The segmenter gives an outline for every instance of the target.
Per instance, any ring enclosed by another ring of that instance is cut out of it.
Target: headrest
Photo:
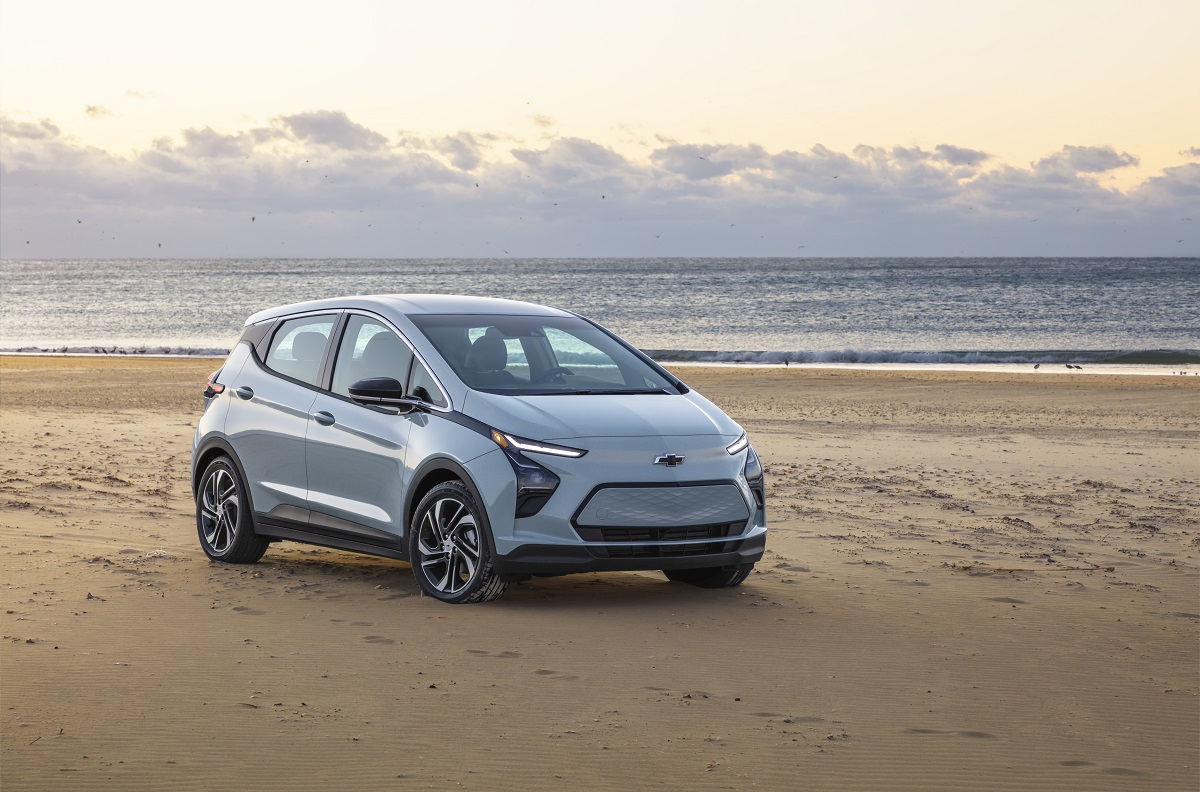
[[[398,365],[407,359],[408,348],[396,335],[389,331],[384,331],[373,335],[365,346],[361,360],[364,368],[373,371],[391,371],[396,369]]]
[[[490,328],[485,334],[474,341],[468,353],[465,364],[466,369],[472,371],[496,371],[506,368],[508,355],[504,339],[496,328]]]
[[[319,332],[307,331],[298,333],[292,340],[292,354],[294,360],[309,362],[320,360],[326,344],[326,337]]]

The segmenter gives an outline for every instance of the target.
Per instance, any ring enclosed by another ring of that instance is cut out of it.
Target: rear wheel
[[[708,589],[714,589],[738,586],[745,580],[754,568],[754,564],[748,564],[739,566],[670,570],[663,570],[665,577],[674,582],[680,582]]]
[[[436,486],[423,497],[414,513],[409,538],[409,556],[417,582],[425,594],[449,603],[475,603],[491,601],[502,595],[508,585],[497,574],[492,564],[490,550],[480,509],[468,489],[459,481],[449,481]]]
[[[229,458],[222,456],[213,460],[204,471],[196,496],[196,511],[198,535],[201,547],[209,558],[230,563],[254,563],[260,559],[269,545],[269,541],[255,533],[245,488],[237,469]]]

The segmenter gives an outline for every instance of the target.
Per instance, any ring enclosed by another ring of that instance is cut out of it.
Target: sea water
[[[1200,259],[1098,258],[890,258],[858,259],[667,258],[661,259],[308,260],[274,259],[171,260],[0,260],[0,350],[142,353],[222,353],[236,341],[246,316],[265,307],[331,296],[382,293],[458,293],[509,298],[556,306],[591,317],[664,361],[861,365],[1092,364],[1197,370],[1200,359]]]

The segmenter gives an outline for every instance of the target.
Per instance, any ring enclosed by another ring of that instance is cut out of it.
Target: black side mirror
[[[398,380],[388,377],[376,377],[359,380],[348,387],[349,396],[357,403],[368,406],[388,406],[400,408],[403,412],[418,408],[422,405],[419,400],[406,397],[402,385]]]

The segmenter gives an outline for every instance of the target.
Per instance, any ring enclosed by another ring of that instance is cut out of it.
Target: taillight
[[[219,369],[208,376],[206,387],[203,393],[205,398],[211,398],[223,392],[226,386],[216,381],[222,370]]]

